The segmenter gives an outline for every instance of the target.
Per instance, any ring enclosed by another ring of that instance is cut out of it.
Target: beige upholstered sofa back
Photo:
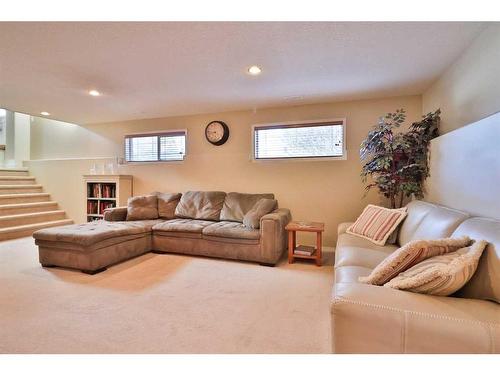
[[[196,219],[216,221],[233,221],[242,223],[244,217],[255,205],[259,200],[264,198],[269,199],[274,199],[274,194],[270,193],[258,194],[252,194],[232,192],[228,193],[216,191],[187,191],[180,197],[180,201],[175,209],[175,216],[182,218]]]
[[[467,213],[422,201],[416,200],[407,204],[408,214],[400,229],[398,236],[398,242],[401,246],[413,240],[422,239],[433,239],[449,237],[457,237],[466,235],[475,240],[485,240],[490,243],[482,256],[477,270],[472,278],[463,289],[459,291],[459,295],[467,298],[484,299],[500,302],[500,221],[481,217],[472,217]]]
[[[450,237],[456,228],[465,220],[469,217],[469,214],[461,211],[451,209],[422,201],[416,200],[411,202],[407,206],[408,210],[408,214],[401,227],[398,236],[398,242],[401,247],[412,240],[423,239],[436,239]]]

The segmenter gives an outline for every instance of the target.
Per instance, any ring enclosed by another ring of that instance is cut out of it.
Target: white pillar
[[[25,160],[30,160],[30,140],[31,116],[24,114],[15,112],[15,155],[16,167],[22,167]]]
[[[4,167],[13,168],[23,167],[23,161],[30,159],[30,125],[31,117],[28,115],[16,112],[6,111],[5,142],[5,156]]]

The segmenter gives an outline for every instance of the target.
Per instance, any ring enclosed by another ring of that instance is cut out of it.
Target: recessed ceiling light
[[[89,93],[89,95],[94,96],[99,96],[102,94],[99,91],[95,90],[91,90],[87,93]]]
[[[39,113],[44,116],[48,116],[51,114],[49,112],[43,111]]]
[[[250,67],[249,66],[248,70],[247,70],[250,75],[259,75],[262,71],[262,69],[258,66],[254,65]]]

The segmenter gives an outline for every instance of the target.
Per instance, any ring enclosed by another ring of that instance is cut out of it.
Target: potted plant
[[[424,193],[424,179],[429,176],[428,160],[429,156],[429,141],[439,135],[438,129],[440,120],[440,109],[423,116],[421,121],[413,123],[406,133],[396,131],[404,122],[406,118],[405,109],[399,109],[393,113],[389,113],[380,118],[378,122],[368,134],[367,138],[362,142],[360,150],[360,157],[364,164],[362,168],[361,176],[364,183],[371,177],[371,181],[366,187],[366,193],[373,188],[378,188],[380,194],[389,199],[392,208],[397,208],[403,205],[404,198],[413,195],[417,198],[422,198]]]

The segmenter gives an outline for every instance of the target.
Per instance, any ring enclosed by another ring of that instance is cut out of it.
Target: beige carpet
[[[147,254],[110,268],[106,272],[92,276],[78,272],[59,269],[42,269],[38,263],[37,249],[30,237],[0,243],[0,352],[5,353],[326,353],[330,351],[330,324],[329,305],[333,274],[333,252],[326,253],[327,266],[319,268],[310,263],[296,263],[289,266],[285,261],[273,268],[247,263],[177,255],[163,255]]]

